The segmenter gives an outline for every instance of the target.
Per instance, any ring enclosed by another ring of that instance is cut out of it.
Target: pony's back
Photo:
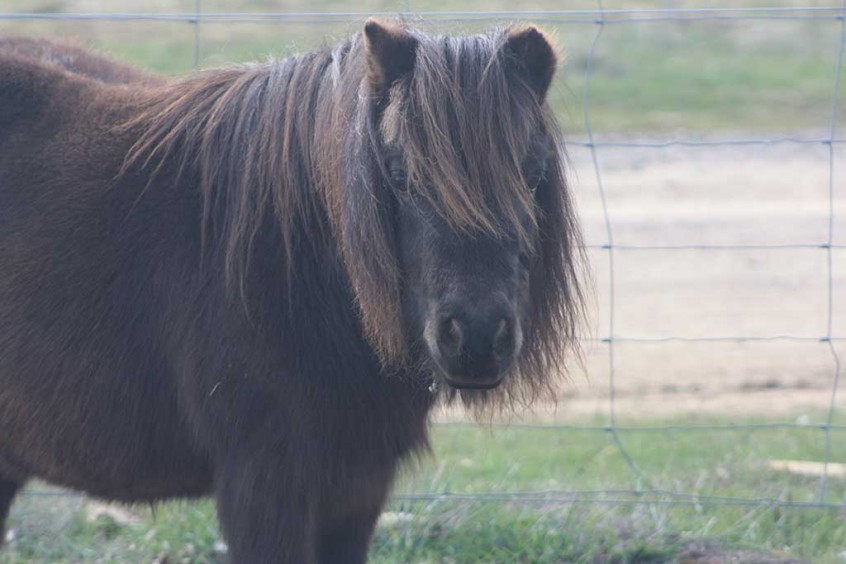
[[[71,73],[110,84],[144,83],[149,84],[162,83],[162,78],[142,71],[130,65],[117,62],[72,44],[57,42],[39,38],[23,37],[2,37],[0,41],[0,57],[16,57],[47,66],[59,67]]]

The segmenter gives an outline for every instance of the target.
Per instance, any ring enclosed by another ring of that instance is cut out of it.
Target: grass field
[[[640,478],[632,471],[607,433],[576,430],[439,426],[434,431],[434,457],[422,461],[406,474],[372,545],[373,562],[659,562],[704,556],[717,560],[763,556],[834,563],[846,548],[846,508],[815,510],[763,505],[749,507],[713,505],[708,502],[674,505],[669,494],[645,493],[638,504],[610,503],[615,499],[637,499],[626,494],[630,490],[686,492],[693,499],[714,497],[775,499],[785,502],[812,502],[820,500],[820,478],[785,474],[771,469],[767,463],[774,459],[822,460],[824,443],[820,428],[666,432],[620,431],[620,440],[634,457]],[[126,509],[127,519],[102,514],[92,519],[92,510],[83,498],[52,495],[53,490],[35,486],[36,494],[21,497],[14,507],[10,524],[14,539],[0,556],[0,562],[62,561],[139,562],[167,556],[170,562],[224,562],[211,502],[184,502]],[[414,500],[408,493],[460,494],[519,492],[589,492],[607,490],[591,504],[570,504],[551,494],[531,503],[485,502],[449,499]],[[846,481],[830,479],[825,500],[834,504],[846,498]],[[846,458],[846,441],[835,433],[834,459]],[[716,420],[687,421],[682,423],[707,424]]]

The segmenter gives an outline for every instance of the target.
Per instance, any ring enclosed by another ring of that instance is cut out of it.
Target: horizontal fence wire
[[[568,24],[595,25],[658,22],[716,20],[836,20],[844,18],[842,8],[834,6],[822,7],[699,8],[647,9],[531,10],[469,11],[415,11],[407,8],[401,15],[394,12],[329,11],[323,12],[266,12],[246,13],[240,12],[194,13],[141,13],[95,12],[91,13],[7,12],[0,13],[0,20],[49,20],[148,21],[214,24],[267,23],[344,23],[363,20],[373,16],[391,18],[400,15],[404,17],[432,21],[462,22],[471,21],[514,21],[527,20]]]
[[[831,425],[827,423],[814,424],[792,423],[705,424],[691,425],[658,425],[628,426],[616,424],[615,426],[594,426],[562,424],[538,423],[491,422],[484,425],[485,428],[523,429],[545,431],[571,431],[591,433],[609,433],[615,430],[624,433],[662,433],[696,431],[719,432],[775,430],[795,430],[822,431],[829,430],[837,432],[846,431],[846,425]],[[478,428],[480,424],[461,421],[445,421],[437,423],[439,427],[448,428]]]
[[[637,337],[611,336],[596,338],[588,338],[582,339],[586,342],[613,343],[641,343],[645,344],[656,343],[716,343],[733,342],[737,343],[752,342],[768,342],[787,341],[813,343],[841,342],[846,341],[846,337],[823,337],[784,335],[774,335],[772,336],[714,336],[692,337],[677,336],[657,337]]]
[[[712,506],[774,507],[808,509],[844,509],[843,504],[812,501],[783,500],[776,498],[744,498],[691,494],[657,489],[621,490],[606,489],[591,491],[564,491],[552,490],[528,492],[487,492],[467,494],[446,492],[442,493],[396,494],[393,500],[410,502],[419,501],[431,502],[436,501],[446,502],[450,501],[471,502],[537,504],[541,505],[585,503],[615,505],[632,505],[645,504],[649,505]]]
[[[309,12],[209,13],[202,10],[202,0],[196,0],[194,13],[132,13],[110,12],[70,13],[0,12],[0,21],[47,21],[164,22],[185,23],[193,26],[194,67],[199,68],[201,48],[200,25],[277,24],[286,25],[358,23],[371,16],[398,17],[419,23],[486,22],[529,22],[597,26],[587,60],[582,105],[587,139],[568,139],[568,146],[588,149],[599,192],[607,242],[587,245],[587,249],[606,253],[610,272],[609,287],[608,335],[586,341],[607,345],[609,375],[607,425],[581,425],[542,423],[488,423],[485,428],[512,428],[551,432],[603,433],[609,435],[631,471],[635,484],[635,489],[607,489],[591,491],[559,490],[520,492],[514,491],[467,493],[443,492],[396,493],[392,498],[394,503],[501,503],[540,505],[563,504],[637,505],[690,507],[727,506],[814,510],[846,508],[846,502],[826,502],[832,435],[846,431],[846,425],[833,424],[841,368],[834,342],[846,342],[846,338],[832,334],[833,308],[833,251],[846,249],[846,244],[834,243],[835,146],[846,144],[846,138],[838,137],[837,118],[846,34],[846,0],[838,6],[788,7],[746,7],[638,9],[605,9],[601,0],[595,9],[468,11],[415,11],[409,0],[403,0],[403,13],[343,11]],[[754,138],[642,140],[638,139],[596,140],[591,124],[591,85],[595,56],[606,25],[657,23],[661,22],[680,23],[710,21],[798,21],[807,20],[840,22],[840,31],[832,91],[829,127],[826,136]],[[601,149],[649,149],[788,145],[821,145],[828,148],[828,232],[825,240],[793,243],[722,244],[700,243],[638,245],[615,242],[602,176]],[[828,285],[826,329],[818,335],[628,336],[615,334],[616,299],[615,252],[697,251],[709,252],[778,251],[785,250],[821,251],[826,253]],[[787,342],[818,343],[828,348],[834,364],[830,402],[824,423],[781,423],[658,425],[629,426],[617,424],[616,387],[617,366],[614,344],[723,343],[752,343],[756,342]],[[825,458],[818,499],[801,501],[762,497],[750,498],[727,497],[666,490],[649,486],[649,479],[636,464],[636,454],[629,451],[621,435],[644,433],[663,434],[681,432],[713,433],[773,431],[798,430],[825,434]],[[34,497],[68,496],[81,498],[83,494],[54,490],[24,491]],[[443,429],[477,426],[463,421],[445,421],[435,424]]]
[[[676,146],[685,147],[707,147],[764,145],[762,146],[785,144],[814,145],[828,145],[845,143],[846,139],[832,138],[809,138],[781,137],[779,138],[741,139],[707,140],[685,139],[659,141],[584,141],[571,139],[566,142],[570,146],[583,147],[588,148],[592,147],[623,148],[649,148],[662,149]]]
[[[392,498],[393,502],[463,502],[535,504],[546,505],[587,503],[592,504],[621,505],[635,505],[639,504],[658,505],[702,506],[717,505],[754,507],[758,506],[805,509],[828,509],[841,510],[845,508],[842,504],[810,501],[785,500],[777,498],[745,498],[692,494],[660,489],[627,490],[623,489],[604,489],[600,490],[551,490],[516,492],[490,492],[468,493],[440,492],[406,493],[395,494]],[[85,499],[85,495],[77,492],[54,490],[23,491],[24,494],[34,498],[66,498]]]
[[[812,249],[826,250],[831,249],[846,249],[846,245],[829,243],[794,243],[772,244],[658,244],[645,245],[622,244],[612,244],[584,245],[587,250],[606,250],[611,249],[627,251],[667,251],[680,250],[687,251],[691,250],[712,251],[758,251],[781,250]]]

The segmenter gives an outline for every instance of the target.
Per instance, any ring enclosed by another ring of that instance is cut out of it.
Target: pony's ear
[[[413,36],[399,26],[371,18],[366,21],[364,28],[365,45],[367,62],[367,79],[374,93],[382,96],[398,78],[413,71],[416,51],[418,42]]]
[[[547,36],[537,27],[529,25],[509,28],[506,32],[505,50],[518,64],[529,84],[535,92],[540,102],[544,100],[553,79],[556,70],[558,59],[555,48]]]

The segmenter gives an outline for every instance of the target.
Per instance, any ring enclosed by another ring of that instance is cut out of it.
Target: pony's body
[[[389,338],[374,337],[372,303],[358,266],[349,264],[356,240],[345,229],[377,228],[361,218],[351,223],[345,210],[352,204],[335,187],[349,160],[348,140],[366,73],[360,37],[340,47],[266,65],[211,71],[174,84],[92,56],[83,65],[52,55],[62,47],[10,42],[0,44],[0,526],[16,491],[34,477],[101,497],[129,502],[214,494],[234,561],[363,561],[372,530],[401,460],[426,446],[426,422],[433,403],[431,368],[421,361],[391,362]],[[397,316],[404,309],[386,301],[385,309]]]

